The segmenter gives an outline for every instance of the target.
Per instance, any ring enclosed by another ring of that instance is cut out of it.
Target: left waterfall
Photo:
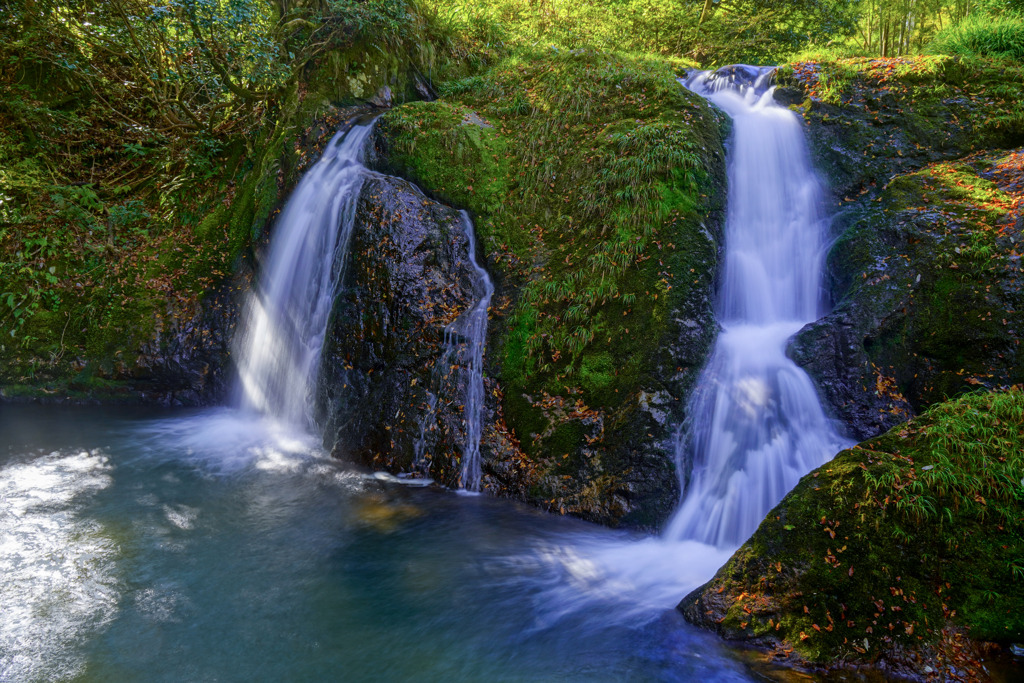
[[[363,164],[364,150],[373,126],[372,121],[335,134],[318,162],[305,173],[277,219],[274,235],[259,277],[259,284],[249,296],[235,343],[235,353],[238,376],[235,400],[239,406],[296,426],[313,427],[313,399],[322,346],[337,287],[342,277],[359,197],[367,171]]]

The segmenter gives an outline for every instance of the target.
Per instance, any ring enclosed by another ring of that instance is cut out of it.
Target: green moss
[[[1011,181],[1015,163],[998,154],[973,157],[970,163],[938,163],[892,179],[875,200],[869,200],[847,217],[851,224],[832,249],[829,261],[842,297],[836,314],[856,319],[863,337],[867,363],[862,383],[866,390],[876,389],[876,377],[891,377],[893,391],[909,400],[915,410],[979,387],[998,388],[1020,383],[1024,378],[1016,359],[1019,332],[1024,322],[1015,243],[1007,236],[1016,199]],[[1003,164],[1010,175],[1004,188],[992,180]]]
[[[1001,642],[1019,641],[1024,633],[1024,523],[1020,513],[1024,492],[1024,436],[1018,427],[1024,419],[1024,393],[1016,390],[1003,393],[977,394],[938,405],[911,422],[837,456],[835,460],[810,474],[771,512],[755,534],[700,593],[727,608],[720,629],[738,637],[764,637],[788,643],[815,663],[837,658],[863,662],[900,648],[921,649],[940,646],[947,623],[963,627],[973,639]]]
[[[818,163],[836,194],[848,201],[862,192],[872,192],[887,179],[942,159],[960,157],[972,151],[1013,147],[1024,141],[1024,112],[1018,104],[1024,97],[1024,67],[990,60],[942,56],[918,56],[893,58],[856,58],[792,63],[778,71],[779,90],[792,102],[804,101],[797,108],[811,125],[807,130]]]
[[[714,192],[713,180],[703,169],[720,161],[723,120],[704,102],[680,88],[668,63],[589,52],[571,57],[548,53],[503,62],[487,73],[447,88],[460,102],[413,103],[389,113],[379,122],[389,166],[448,202],[471,209],[478,217],[477,227],[497,267],[528,282],[511,321],[506,353],[506,379],[542,374],[552,378],[549,389],[578,372],[584,349],[635,351],[643,329],[657,339],[663,334],[667,308],[689,294],[694,280],[675,273],[705,272],[715,259],[715,243],[692,233],[708,204],[700,195]],[[518,97],[529,105],[508,107],[508,98]]]
[[[584,390],[594,394],[611,386],[614,381],[615,363],[611,355],[606,352],[600,353],[584,353],[580,366],[580,380]]]
[[[712,340],[711,287],[717,263],[716,235],[724,180],[723,140],[729,128],[725,116],[676,82],[676,64],[669,60],[581,50],[569,53],[547,50],[517,52],[480,73],[441,85],[442,101],[402,105],[380,119],[380,151],[388,170],[411,178],[429,194],[472,212],[489,268],[499,279],[489,351],[504,392],[504,416],[539,469],[539,476],[565,470],[564,453],[575,465],[574,481],[547,485],[539,495],[563,500],[571,511],[599,494],[572,490],[609,472],[618,476],[631,468],[629,458],[610,454],[651,432],[637,419],[625,421],[617,434],[638,430],[620,443],[592,424],[582,431],[575,426],[584,414],[593,422],[612,411],[638,410],[637,395],[665,388],[664,369],[676,367],[669,348],[678,341],[678,321],[688,320],[700,338],[671,392],[684,395]],[[599,463],[581,468],[575,459],[585,446],[605,453]]]
[[[505,245],[512,254],[522,258],[527,252],[529,234],[507,230],[507,225],[493,217],[505,210],[511,176],[506,138],[489,123],[467,107],[439,101],[435,102],[416,102],[394,109],[380,119],[377,126],[388,146],[386,152],[387,166],[395,173],[413,180],[428,192],[449,204],[469,209],[479,217],[476,227],[479,234],[490,243]]]

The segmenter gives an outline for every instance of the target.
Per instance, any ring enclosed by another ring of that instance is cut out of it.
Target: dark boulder
[[[449,486],[458,485],[464,428],[465,380],[450,349],[459,341],[446,338],[446,328],[474,303],[472,270],[460,213],[425,197],[415,186],[398,178],[374,175],[363,185],[346,269],[325,343],[320,378],[319,397],[327,442],[333,443],[332,455],[396,473],[418,470]]]

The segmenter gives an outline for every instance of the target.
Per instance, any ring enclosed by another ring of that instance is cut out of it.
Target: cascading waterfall
[[[774,103],[770,67],[734,67],[694,75],[683,84],[723,109],[733,119],[734,129],[728,168],[729,183],[724,274],[720,296],[718,316],[722,329],[690,404],[691,425],[676,449],[681,473],[692,467],[682,504],[666,529],[668,539],[691,540],[721,547],[738,546],[755,530],[766,513],[810,470],[822,464],[848,445],[825,415],[814,386],[807,374],[785,355],[787,340],[803,326],[819,317],[823,309],[820,292],[825,226],[821,209],[821,189],[811,165],[799,121],[792,112]]]
[[[374,124],[368,123],[337,134],[328,145],[322,157],[306,172],[277,220],[276,231],[258,287],[249,299],[236,352],[239,380],[239,404],[291,425],[312,426],[315,380],[329,317],[342,275],[355,220],[357,202],[368,170],[363,164],[363,151]],[[477,303],[445,329],[445,351],[437,366],[450,373],[455,363],[465,372],[466,394],[464,401],[466,432],[463,444],[461,486],[467,491],[480,491],[481,481],[480,455],[481,417],[484,401],[483,362],[488,310],[494,287],[485,269],[476,261],[474,228],[468,213],[462,211],[461,218],[474,274],[473,291]],[[428,423],[435,417],[437,393],[431,393],[415,455],[421,467]]]
[[[317,163],[306,172],[278,218],[274,238],[256,290],[250,296],[236,348],[239,404],[292,425],[311,426],[315,379],[328,320],[342,272],[355,219],[356,207],[367,169],[363,165],[363,150],[374,125],[370,122],[336,134]]]
[[[481,418],[485,397],[483,377],[483,354],[486,341],[488,311],[494,290],[493,284],[487,272],[476,260],[476,244],[473,224],[467,211],[462,211],[461,216],[464,230],[468,243],[469,258],[475,273],[473,289],[477,302],[470,310],[453,323],[455,330],[465,341],[465,362],[467,385],[465,407],[466,432],[463,450],[461,484],[466,491],[479,492],[481,485],[480,443],[482,432]]]

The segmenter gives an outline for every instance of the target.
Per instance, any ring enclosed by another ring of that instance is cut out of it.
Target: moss
[[[833,262],[849,285],[843,299],[873,311],[873,318],[887,320],[866,342],[869,361],[878,368],[893,368],[899,390],[917,409],[982,385],[992,388],[1011,385],[1024,379],[1012,361],[1017,351],[1018,332],[1024,322],[1020,316],[1021,295],[1012,223],[1016,201],[1012,182],[1004,189],[986,177],[1004,154],[974,157],[973,164],[939,163],[892,180],[878,199],[879,204],[847,232],[833,250]]]
[[[681,399],[694,379],[714,335],[710,289],[717,264],[717,233],[724,179],[723,140],[728,130],[726,117],[676,82],[675,65],[668,60],[580,50],[568,53],[545,50],[515,53],[483,72],[439,86],[443,100],[400,106],[379,120],[379,151],[387,169],[412,178],[429,194],[472,212],[488,265],[499,281],[488,353],[504,391],[504,416],[544,477],[546,472],[565,472],[563,454],[572,461],[588,447],[604,454],[599,464],[575,470],[573,483],[557,485],[563,498],[607,472],[609,485],[636,463],[629,443],[663,428],[636,417],[613,435],[591,426],[582,431],[561,427],[589,410],[602,415],[626,405],[639,412],[639,392],[667,389]],[[689,321],[690,348],[680,353],[678,324]],[[543,395],[581,406],[579,411],[552,408]],[[671,473],[660,496],[674,498]],[[681,422],[682,403],[680,399],[670,408]]]
[[[608,352],[584,353],[580,366],[580,381],[585,391],[594,394],[611,387],[615,380],[615,362]]]
[[[770,513],[757,531],[711,582],[687,598],[681,606],[690,618],[716,627],[727,636],[778,643],[784,649],[790,646],[811,663],[838,660],[866,662],[885,657],[897,659],[911,652],[940,651],[939,665],[950,665],[943,647],[949,624],[965,630],[972,639],[1007,643],[1024,638],[1024,523],[1019,510],[1024,497],[1024,437],[1018,427],[1024,419],[1024,392],[1017,390],[1001,393],[977,394],[935,406],[921,417],[837,456],[835,460],[810,474]],[[700,614],[698,602],[712,614]]]
[[[863,191],[873,194],[876,182],[938,160],[958,157],[974,151],[1017,146],[1024,141],[1024,113],[1018,104],[1024,97],[1024,67],[988,60],[941,56],[916,56],[893,58],[855,58],[790,64],[778,72],[779,94],[798,107],[810,125],[808,131],[819,162],[842,203]]]
[[[449,204],[470,209],[481,218],[476,225],[478,233],[489,242],[503,244],[517,257],[524,257],[530,240],[519,231],[503,230],[506,226],[492,218],[503,211],[508,196],[510,172],[506,138],[489,123],[467,107],[438,101],[434,102],[416,102],[392,110],[379,121],[378,128],[387,145],[383,152],[388,169],[397,175],[408,177],[434,196]]]
[[[475,212],[493,264],[507,275],[527,280],[526,288],[511,318],[506,369],[515,378],[540,373],[553,379],[548,389],[579,371],[583,348],[635,348],[642,334],[618,335],[635,322],[634,330],[652,326],[656,340],[663,329],[670,304],[687,297],[693,282],[672,272],[705,272],[715,259],[715,244],[694,229],[709,207],[700,195],[714,190],[714,180],[703,169],[721,163],[722,119],[701,100],[679,88],[669,67],[658,62],[592,53],[567,57],[550,53],[509,61],[452,89],[461,102],[416,103],[391,112],[379,123],[390,167],[413,178],[430,193]],[[507,106],[511,90],[529,104],[527,109]],[[613,319],[626,313],[626,325]]]

